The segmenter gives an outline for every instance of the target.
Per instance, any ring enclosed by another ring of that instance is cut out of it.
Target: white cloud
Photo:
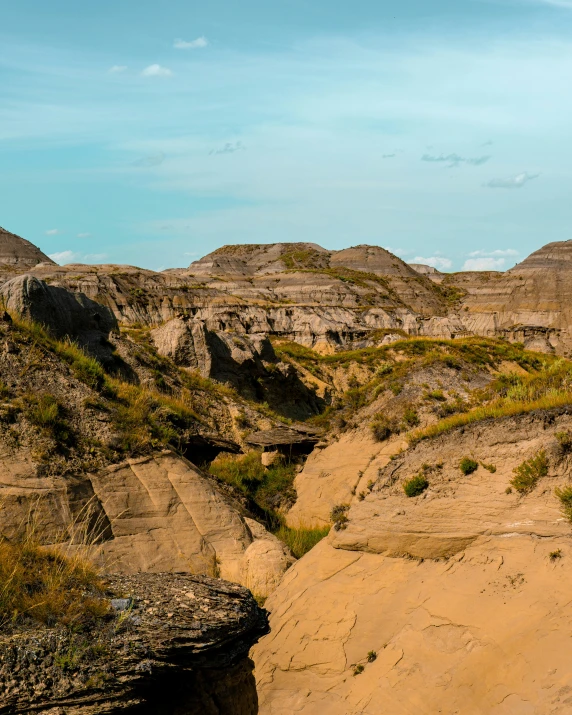
[[[77,238],[88,238],[92,236],[92,234],[88,232],[77,233]]]
[[[182,39],[175,39],[173,46],[176,49],[200,49],[205,47],[209,44],[207,38],[202,36],[190,41],[186,41]]]
[[[64,251],[56,252],[52,254],[49,254],[49,258],[59,264],[63,265],[77,261],[81,255],[70,250],[66,250]]]
[[[478,258],[467,259],[464,264],[462,270],[467,271],[492,271],[503,270],[505,263],[505,258],[482,257]]]
[[[56,228],[52,229],[46,230],[46,235],[50,236],[57,235],[60,233],[59,229],[54,229]]]
[[[453,263],[450,259],[440,256],[436,256],[426,257],[416,256],[411,263],[418,264],[423,264],[431,266],[437,269],[441,269],[446,270],[452,268]]]
[[[530,174],[527,172],[523,172],[513,177],[501,178],[492,179],[482,186],[495,189],[497,188],[510,189],[515,189],[523,187],[528,182],[539,177],[541,174]]]
[[[103,261],[103,260],[107,258],[107,254],[103,253],[98,254],[85,254],[81,260],[90,263],[99,263]]]
[[[113,65],[108,71],[108,73],[113,74],[117,74],[125,72],[128,68],[127,66],[121,65]]]
[[[469,253],[468,255],[471,257],[489,257],[512,256],[519,256],[519,251],[512,249],[498,249],[493,251],[477,250]]]
[[[162,66],[158,64],[152,64],[144,69],[141,73],[142,76],[151,77],[163,77],[172,76],[172,71],[168,68]]]

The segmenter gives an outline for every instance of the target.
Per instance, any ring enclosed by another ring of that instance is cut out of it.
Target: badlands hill
[[[568,280],[572,243],[550,244],[507,273],[441,274],[413,268],[380,247],[360,246],[333,252],[309,243],[225,246],[188,267],[159,273],[128,266],[55,265],[24,239],[0,232],[0,295],[0,548],[16,548],[30,538],[28,523],[43,545],[72,550],[87,542],[106,580],[94,596],[107,605],[89,639],[59,619],[39,623],[26,614],[8,628],[0,597],[0,713],[60,708],[69,713],[156,712],[158,687],[173,698],[160,704],[166,713],[353,715],[460,713],[472,715],[563,715],[571,710],[569,651],[572,524],[572,374]],[[270,630],[252,650],[258,694],[246,652],[267,629],[266,618],[244,586],[269,610]]]

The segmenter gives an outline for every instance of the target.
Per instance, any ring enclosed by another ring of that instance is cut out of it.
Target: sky
[[[409,262],[427,263],[445,271],[507,269],[548,242],[572,239],[572,90],[572,0],[316,0],[211,0],[199,3],[194,0],[99,0],[90,4],[66,0],[20,0],[3,8],[0,29],[0,225],[32,241],[58,262],[123,263],[154,269],[184,266],[224,244],[311,241],[333,250],[363,243],[384,246]]]

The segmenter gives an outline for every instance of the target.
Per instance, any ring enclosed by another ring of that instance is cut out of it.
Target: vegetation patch
[[[416,475],[403,483],[403,489],[407,497],[411,498],[421,495],[429,486],[429,481],[423,473]]]
[[[544,450],[540,450],[537,454],[514,469],[514,476],[510,483],[519,493],[524,494],[528,493],[534,489],[540,479],[548,474],[549,463],[546,454]]]
[[[312,529],[300,528],[296,529],[287,527],[286,525],[282,525],[274,534],[287,545],[296,558],[300,558],[312,549],[319,542],[328,535],[330,527]]]
[[[333,507],[331,511],[330,517],[335,531],[345,530],[349,521],[347,514],[349,510],[350,506],[349,504],[341,504]]]
[[[104,588],[96,572],[87,560],[78,555],[71,557],[64,555],[55,549],[42,547],[29,538],[20,543],[0,542],[0,627],[23,625],[31,620],[51,626],[60,623],[75,629],[89,628],[96,621],[109,613],[109,603],[104,597]]]
[[[555,493],[561,504],[562,511],[568,520],[572,522],[572,487],[568,486],[563,487],[555,489]]]
[[[464,475],[467,476],[475,472],[478,468],[478,463],[474,460],[468,457],[463,457],[459,464],[459,468]]]

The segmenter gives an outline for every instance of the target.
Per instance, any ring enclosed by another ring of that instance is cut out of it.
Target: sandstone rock
[[[71,629],[39,627],[22,629],[17,633],[0,637],[0,713],[14,715],[36,712],[64,715],[98,715],[124,713],[163,713],[169,715],[255,715],[258,711],[257,697],[248,650],[268,629],[266,615],[256,604],[250,593],[243,588],[217,580],[187,575],[163,573],[108,578],[109,597],[118,593],[127,597],[131,605],[128,610],[102,622],[88,633],[75,633]]]
[[[390,713],[470,713],[563,715],[572,707],[567,686],[572,672],[566,656],[568,635],[564,625],[572,621],[568,592],[572,586],[571,525],[563,517],[553,488],[570,483],[570,461],[557,445],[555,432],[572,428],[572,418],[565,410],[477,424],[419,445],[385,467],[371,493],[351,506],[347,529],[334,532],[291,568],[267,604],[271,614],[271,633],[253,651],[263,715],[290,713],[348,715]],[[543,447],[549,456],[550,472],[529,495],[505,492],[516,466]],[[401,485],[426,463],[432,466],[429,489],[417,498],[406,498]],[[497,468],[493,474],[481,467],[469,477],[464,476],[457,465],[466,454]]]
[[[253,530],[242,515],[240,507],[221,494],[209,479],[190,463],[167,451],[112,466],[101,472],[79,480],[56,477],[36,477],[32,465],[18,461],[11,465],[8,455],[1,455],[4,477],[0,476],[0,499],[4,507],[0,524],[0,533],[10,538],[19,533],[33,511],[37,529],[47,543],[60,542],[74,534],[80,539],[98,539],[97,558],[106,569],[124,573],[174,571],[217,576],[239,583],[255,582],[259,596],[268,596],[268,589],[276,585],[292,562],[291,555],[262,527]],[[255,558],[256,553],[267,554],[269,558]],[[265,543],[248,550],[259,539]]]

